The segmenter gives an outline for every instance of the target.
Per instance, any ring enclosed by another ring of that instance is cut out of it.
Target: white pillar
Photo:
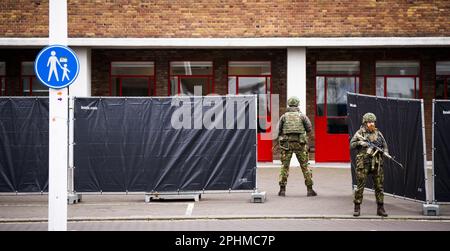
[[[70,48],[75,52],[79,59],[80,67],[79,73],[77,78],[69,87],[69,93],[71,97],[91,97],[91,49],[84,47],[74,47]]]
[[[293,96],[297,96],[300,100],[300,109],[302,113],[306,114],[306,48],[302,47],[287,48],[287,98]]]
[[[302,47],[287,48],[287,99],[292,96],[297,96],[300,100],[300,109],[302,113],[306,114],[306,48]],[[291,160],[290,166],[300,166],[297,158],[293,157]]]
[[[48,227],[48,231],[67,231],[67,179],[68,157],[68,88],[58,89],[49,88],[49,166]],[[56,44],[67,46],[67,0],[50,0],[49,5],[49,45]]]

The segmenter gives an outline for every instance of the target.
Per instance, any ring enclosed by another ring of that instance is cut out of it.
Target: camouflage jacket
[[[367,151],[367,147],[362,146],[363,142],[367,140],[384,150],[382,151],[388,152],[388,147],[385,139],[381,132],[377,129],[376,128],[374,132],[367,131],[369,130],[365,127],[367,126],[362,125],[352,138],[350,142],[350,148],[352,149],[356,149],[358,153],[356,154],[365,154]]]
[[[277,127],[277,133],[278,137],[281,137],[286,135],[283,133],[286,122],[287,115],[285,114],[291,112],[295,112],[299,113],[300,119],[300,120],[302,124],[301,126],[303,127],[305,132],[305,137],[307,132],[308,133],[312,131],[312,126],[310,121],[308,117],[300,112],[300,109],[297,107],[288,107],[286,113],[281,116]]]

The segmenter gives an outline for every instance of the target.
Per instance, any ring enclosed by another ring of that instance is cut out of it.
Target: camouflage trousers
[[[313,185],[312,176],[312,171],[309,166],[308,159],[309,161],[308,145],[297,142],[288,142],[288,150],[281,148],[280,151],[280,156],[282,165],[279,177],[279,186],[287,186],[287,181],[289,174],[289,167],[290,163],[293,153],[295,153],[298,160],[300,164],[304,177],[306,186],[309,187]]]
[[[382,158],[377,158],[379,157],[373,158],[367,156],[363,154],[361,155],[357,155],[356,160],[356,175],[357,187],[354,194],[354,204],[361,204],[363,199],[363,192],[365,187],[367,176],[372,173],[373,182],[375,191],[375,193],[377,203],[383,203],[384,199],[383,188],[384,178]]]

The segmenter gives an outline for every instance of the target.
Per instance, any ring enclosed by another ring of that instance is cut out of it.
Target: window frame
[[[181,92],[181,78],[205,78],[209,80],[207,81],[211,84],[207,86],[207,90],[210,91],[206,94],[202,93],[202,96],[204,96],[215,93],[215,74],[214,67],[215,65],[213,60],[172,60],[174,61],[169,61],[168,66],[168,96],[172,96],[172,92],[171,81],[173,77],[177,77],[177,82],[178,92],[174,95],[181,95],[180,90]],[[196,74],[190,75],[172,74],[171,72],[172,63],[176,63],[174,62],[207,62],[211,63],[212,74]]]
[[[155,96],[156,94],[156,65],[155,61],[138,61],[132,60],[126,61],[122,60],[120,61],[110,61],[109,82],[109,96],[113,96],[112,93],[112,84],[113,86],[112,79],[114,78],[118,78],[119,80],[119,92],[117,96],[121,97],[123,95],[122,78],[131,78],[135,79],[138,78],[143,79],[147,79],[147,86],[148,90],[147,92],[147,96]],[[113,63],[152,63],[153,65],[153,75],[133,74],[113,74]],[[152,86],[152,80],[153,82],[153,88],[151,88]]]
[[[414,97],[411,99],[420,99],[423,97],[422,92],[423,92],[422,79],[422,64],[420,60],[377,60],[379,61],[375,61],[374,74],[374,88],[375,94],[374,92],[375,97],[377,95],[376,90],[377,92],[377,78],[379,77],[383,77],[383,84],[384,90],[383,97],[388,97],[387,94],[387,78],[414,78]],[[390,63],[388,62],[396,63],[396,62],[400,63],[402,62],[404,63],[409,62],[414,63],[418,63],[418,67],[419,67],[417,75],[413,75],[409,74],[407,75],[393,74],[386,74],[388,75],[382,74],[377,74],[377,63]],[[419,90],[417,90],[417,77],[419,80]]]
[[[346,118],[349,116],[328,116],[327,107],[327,93],[328,87],[327,78],[354,78],[354,86],[355,90],[358,90],[358,93],[361,93],[361,89],[362,85],[361,80],[361,63],[358,59],[354,61],[359,63],[359,69],[358,74],[319,74],[317,70],[317,66],[318,66],[317,62],[321,62],[322,61],[316,61],[315,70],[315,77],[314,79],[315,83],[315,87],[314,91],[315,95],[315,116],[319,117],[335,118],[338,119]],[[324,77],[324,106],[323,115],[319,116],[317,110],[317,81],[318,77]],[[334,60],[336,61],[330,60],[324,60],[323,62],[348,62],[348,60],[345,61],[341,60]],[[358,84],[358,89],[357,86],[357,82]]]
[[[317,60],[315,63],[314,74],[315,72],[314,82],[315,80],[314,99],[315,109],[314,113],[316,118],[322,118],[326,119],[327,129],[325,134],[332,135],[348,135],[348,133],[334,133],[329,131],[329,127],[328,122],[329,119],[335,120],[348,119],[348,116],[328,116],[328,110],[327,106],[328,102],[327,100],[328,96],[327,91],[328,93],[328,78],[353,78],[354,84],[354,89],[361,93],[361,89],[362,85],[361,80],[361,60]],[[358,74],[336,74],[322,73],[318,73],[318,62],[337,62],[335,63],[344,62],[358,62]],[[324,100],[323,115],[319,116],[318,114],[317,93],[317,81],[319,77],[324,77]]]
[[[33,94],[33,80],[37,80],[36,81],[37,84],[41,84],[43,85],[37,77],[36,73],[34,71],[34,66],[35,62],[33,61],[21,61],[20,68],[20,90],[21,96],[36,96],[34,95]],[[27,74],[28,75],[23,74],[23,64],[25,63],[32,63],[33,65],[33,75]],[[24,95],[24,88],[23,81],[26,79],[30,80],[29,81],[29,95]],[[48,86],[47,89],[48,96],[50,95]]]
[[[267,95],[269,89],[270,94],[273,94],[273,84],[272,65],[272,61],[264,60],[229,60],[227,63],[227,78],[226,76],[227,84],[227,95],[230,95],[229,90],[229,77],[236,77],[236,94],[230,94],[233,95],[239,95],[239,77],[265,78],[265,95]],[[239,75],[233,74],[229,75],[230,64],[231,62],[254,63],[269,63],[270,74],[262,74],[258,75],[256,74],[243,74]],[[260,115],[257,112],[257,119],[260,120],[265,119],[266,125],[270,125],[271,121],[272,105],[272,95],[269,95],[269,111],[266,116]],[[270,88],[266,88],[268,83],[270,84]],[[267,128],[265,128],[266,132],[268,132]],[[260,134],[259,129],[258,129],[258,133]],[[258,128],[259,128],[259,121],[258,123]],[[268,78],[270,79],[268,82]]]
[[[437,81],[438,77],[442,77],[444,80],[444,99],[450,99],[449,87],[450,83],[450,74],[446,74],[438,75],[437,70],[437,66],[438,62],[450,62],[450,61],[444,60],[442,61],[437,61],[435,62],[436,72],[435,77],[434,94],[434,98],[436,98],[437,92]]]

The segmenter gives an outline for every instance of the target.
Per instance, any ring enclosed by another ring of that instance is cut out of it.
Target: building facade
[[[310,143],[313,158],[318,162],[349,162],[346,101],[346,91],[380,96],[424,99],[428,159],[431,160],[431,121],[432,99],[448,99],[450,95],[450,1],[379,1],[375,0],[331,1],[241,0],[183,1],[179,0],[161,1],[114,0],[110,1],[67,0],[68,45],[78,53],[81,65],[80,74],[75,84],[70,87],[70,95],[87,96],[168,96],[181,94],[192,95],[194,87],[201,87],[202,94],[278,94],[280,102],[279,114],[284,113],[288,96],[300,96],[302,109],[312,121],[314,129]],[[48,90],[38,83],[33,70],[33,63],[40,49],[48,44],[50,0],[5,0],[0,3],[0,96],[25,96],[48,95]],[[271,99],[261,97],[258,115],[260,133],[271,131],[263,125],[272,120]],[[272,141],[259,139],[258,157],[260,161],[271,161],[280,157],[272,151]]]

